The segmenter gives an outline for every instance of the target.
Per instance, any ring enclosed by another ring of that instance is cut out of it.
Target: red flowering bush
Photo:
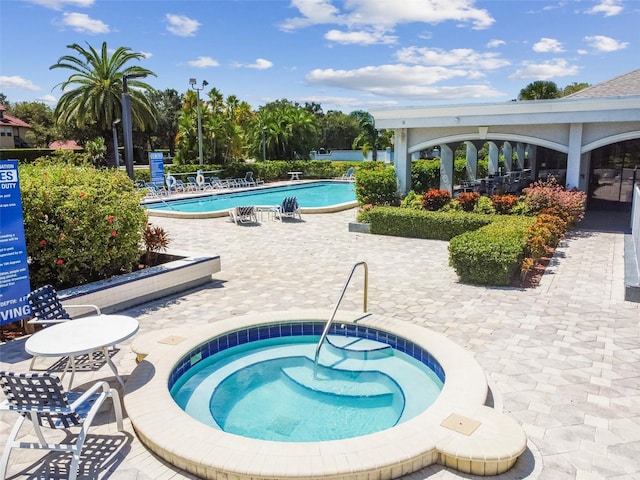
[[[463,211],[468,212],[472,212],[474,209],[481,195],[477,192],[463,192],[455,199],[460,205]]]
[[[428,191],[423,195],[422,200],[423,207],[427,210],[432,211],[436,211],[441,209],[451,201],[451,195],[449,191],[437,189],[433,189]]]
[[[492,204],[497,214],[510,214],[519,201],[519,197],[515,195],[507,194],[503,195],[493,195],[491,198]]]
[[[555,179],[551,178],[551,180],[535,182],[529,187],[523,190],[524,196],[524,200],[531,209],[533,211],[537,213],[541,212],[555,214],[567,221],[569,225],[573,225],[581,221],[584,216],[586,199],[586,193],[581,191],[575,190],[568,191],[565,187],[559,185]]]
[[[20,165],[20,179],[31,287],[35,288],[50,283],[61,289],[111,277],[132,270],[138,263],[141,253],[142,233],[146,225],[146,213],[140,205],[140,196],[127,176],[121,172],[112,170],[99,170],[67,164],[41,164]]]

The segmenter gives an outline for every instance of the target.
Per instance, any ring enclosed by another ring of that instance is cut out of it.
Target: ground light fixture
[[[138,78],[144,78],[148,75],[142,73],[136,74],[125,74],[122,78],[123,85],[122,94],[122,114],[123,132],[124,154],[127,174],[131,180],[134,180],[133,162],[133,149],[132,130],[131,109],[131,105],[127,82],[129,79]]]
[[[190,78],[189,83],[192,89],[197,92],[197,111],[198,133],[199,157],[199,164],[203,166],[203,155],[202,132],[201,111],[200,106],[200,91],[204,89],[208,84],[207,80],[203,80],[201,88],[196,88],[197,80],[194,78]]]

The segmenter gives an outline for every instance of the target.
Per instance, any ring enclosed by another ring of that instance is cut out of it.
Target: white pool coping
[[[431,407],[413,419],[389,429],[357,438],[313,443],[276,442],[251,439],[213,429],[193,419],[180,409],[170,396],[168,388],[169,375],[178,360],[196,347],[212,338],[237,329],[264,324],[295,321],[317,321],[329,318],[331,311],[290,310],[285,312],[269,312],[241,316],[188,331],[154,332],[138,337],[132,344],[132,349],[143,359],[130,376],[126,384],[125,407],[140,440],[157,455],[175,466],[206,479],[248,480],[303,479],[309,478],[367,480],[396,478],[436,463],[475,475],[494,475],[510,469],[526,448],[526,436],[521,426],[512,418],[485,406],[488,389],[485,374],[470,353],[441,335],[419,326],[376,315],[365,315],[352,312],[338,312],[335,322],[365,325],[406,338],[431,353],[445,371],[446,379],[442,392]],[[158,343],[172,334],[185,339],[176,344]],[[461,432],[464,423],[473,423],[478,427],[469,435]],[[460,422],[460,430],[451,428],[452,423]],[[446,419],[448,427],[441,425]]]
[[[332,179],[316,179],[314,180],[302,180],[294,182],[280,182],[253,187],[233,189],[222,189],[198,192],[173,194],[160,199],[156,198],[151,198],[143,200],[143,206],[151,204],[162,203],[167,201],[203,198],[211,196],[238,193],[257,192],[271,188],[292,186],[323,182],[346,183],[354,183]],[[172,218],[195,219],[225,217],[229,215],[229,209],[204,212],[183,212],[171,210],[167,210],[145,209],[150,217],[165,217]],[[357,200],[353,201],[319,207],[301,207],[300,209],[302,214],[310,214],[331,213],[350,209],[358,206]]]

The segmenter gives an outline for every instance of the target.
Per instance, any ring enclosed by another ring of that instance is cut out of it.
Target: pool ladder
[[[363,266],[364,270],[363,306],[363,312],[367,313],[368,285],[368,266],[366,262],[360,261],[355,264],[352,268],[332,313],[326,324],[316,348],[314,361],[314,365],[317,366],[321,347],[325,340],[337,311],[346,292],[346,290],[350,282],[357,267]]]

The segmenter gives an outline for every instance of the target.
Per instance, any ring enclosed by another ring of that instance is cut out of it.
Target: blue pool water
[[[250,205],[280,205],[285,197],[294,196],[298,199],[299,205],[303,208],[323,207],[356,201],[355,186],[352,182],[314,182],[287,186],[262,188],[232,193],[219,193],[212,195],[182,200],[166,200],[162,202],[144,204],[146,208],[154,210],[170,210],[184,212],[197,213],[223,211],[239,206]]]
[[[230,433],[258,439],[288,442],[312,442],[350,438],[384,430],[414,417],[430,406],[440,393],[444,382],[427,365],[406,354],[379,342],[356,337],[330,335],[321,350],[319,366],[314,368],[315,350],[319,337],[315,335],[302,335],[253,341],[222,350],[199,362],[180,377],[171,388],[171,394],[179,406],[198,421]],[[353,351],[343,349],[363,345],[365,349]]]

